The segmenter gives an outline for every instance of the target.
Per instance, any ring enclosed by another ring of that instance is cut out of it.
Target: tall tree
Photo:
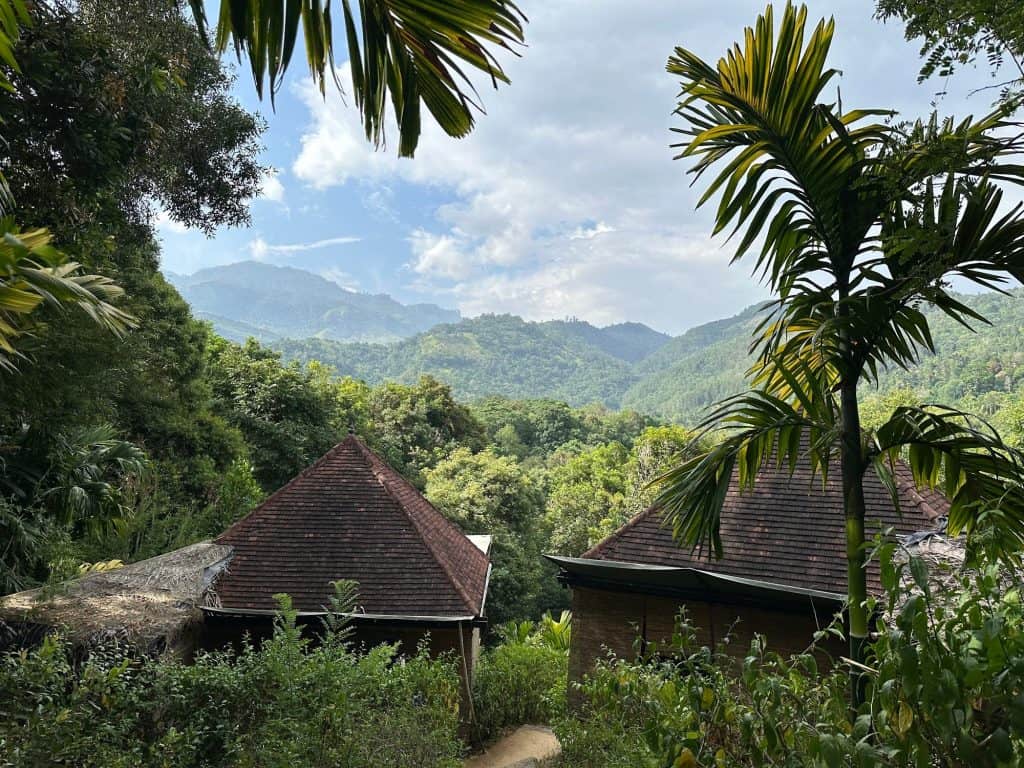
[[[933,75],[952,75],[957,69],[975,64],[980,56],[992,66],[994,76],[1002,73],[1004,65],[1007,77],[997,84],[1005,101],[1017,100],[1024,92],[1024,7],[1018,2],[1001,2],[997,0],[877,0],[876,15],[883,20],[898,18],[905,22],[907,39],[920,39],[922,43],[921,54],[925,60],[920,73],[921,81]]]
[[[458,448],[426,473],[426,497],[467,534],[487,534],[493,537],[491,555],[493,569],[487,604],[488,617],[495,623],[531,616],[536,618],[547,606],[539,606],[537,602],[540,585],[538,563],[541,554],[540,523],[543,500],[542,493],[530,477],[514,459],[498,456],[488,449],[474,454],[468,448]]]
[[[507,49],[522,42],[524,17],[512,0],[450,0],[440,3],[429,0],[342,0],[342,15],[351,74],[351,90],[368,138],[379,145],[383,142],[386,110],[389,97],[399,135],[399,155],[413,156],[422,129],[421,103],[447,135],[461,138],[473,129],[476,92],[466,71],[480,70],[495,84],[509,81],[491,48]],[[330,2],[290,0],[221,0],[215,39],[218,51],[232,46],[240,58],[247,55],[258,94],[268,82],[271,99],[282,84],[301,27],[311,76],[323,92],[328,73],[341,88],[334,65],[333,23]],[[200,29],[206,29],[204,0],[189,0]]]
[[[680,157],[693,158],[696,180],[715,166],[724,166],[708,185],[700,204],[719,194],[715,232],[731,227],[739,239],[734,261],[753,251],[756,269],[775,295],[754,345],[760,355],[752,373],[756,390],[721,402],[700,430],[724,429],[725,439],[668,472],[660,499],[679,541],[693,547],[707,540],[720,553],[719,520],[723,500],[734,470],[742,487],[750,487],[766,462],[791,466],[803,455],[823,474],[838,456],[846,520],[851,658],[862,661],[868,630],[863,477],[873,470],[893,489],[892,462],[904,452],[919,484],[937,485],[942,478],[953,505],[948,527],[953,534],[999,523],[1008,551],[1024,545],[1024,461],[984,424],[949,409],[901,407],[874,432],[862,431],[857,388],[888,365],[907,367],[933,345],[922,306],[929,303],[965,324],[984,320],[946,289],[951,276],[995,288],[1009,276],[1024,277],[1024,221],[1016,208],[1004,213],[996,180],[1020,181],[1022,170],[1006,160],[1021,147],[1003,110],[978,121],[937,121],[907,126],[872,121],[892,113],[878,110],[845,111],[825,93],[838,71],[825,67],[835,24],[823,20],[806,36],[807,9],[787,5],[776,33],[771,6],[715,67],[678,47],[667,68],[683,82],[677,113],[686,123]],[[862,694],[859,676],[853,692]]]

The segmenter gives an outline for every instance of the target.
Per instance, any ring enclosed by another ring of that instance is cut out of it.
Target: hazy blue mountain
[[[168,273],[167,278],[190,304],[197,316],[211,320],[219,333],[232,340],[241,341],[250,335],[265,341],[285,337],[299,338],[314,337],[338,340],[383,342],[406,338],[441,323],[457,322],[460,318],[459,312],[428,304],[403,305],[385,294],[370,294],[348,291],[333,282],[308,271],[251,261],[204,269],[187,276]]]

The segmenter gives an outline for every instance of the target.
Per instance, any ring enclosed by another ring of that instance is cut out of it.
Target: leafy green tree
[[[724,166],[701,197],[702,203],[719,193],[715,232],[731,227],[739,234],[735,260],[753,249],[757,268],[777,298],[760,332],[754,392],[723,401],[702,427],[725,429],[725,439],[670,472],[660,500],[680,542],[691,547],[708,538],[720,553],[719,514],[734,468],[743,487],[749,487],[766,462],[793,463],[803,454],[823,473],[838,455],[846,519],[851,658],[862,661],[868,630],[863,474],[875,470],[887,487],[895,488],[891,461],[905,451],[917,484],[935,486],[943,479],[952,504],[949,528],[954,534],[998,523],[1007,551],[1024,544],[1024,461],[985,426],[954,410],[902,407],[872,433],[862,431],[857,388],[887,366],[909,367],[933,343],[921,304],[929,304],[965,323],[982,319],[946,289],[954,275],[989,287],[1024,273],[1024,223],[1015,210],[1001,214],[1002,197],[992,180],[1020,180],[1020,169],[1005,159],[1019,149],[1000,111],[977,122],[933,121],[909,126],[867,121],[890,113],[873,110],[842,111],[837,103],[821,103],[836,71],[825,66],[835,25],[822,20],[805,38],[806,9],[787,5],[776,34],[771,7],[715,68],[681,47],[669,61],[668,70],[682,79],[682,93],[677,112],[686,122],[681,157],[694,158],[697,179],[721,162]],[[863,694],[860,683],[854,686],[855,701]]]
[[[861,423],[865,429],[870,430],[876,429],[887,422],[900,407],[913,407],[918,405],[923,401],[913,389],[900,387],[881,394],[870,395],[862,399],[860,406]]]
[[[695,440],[694,432],[678,425],[648,426],[635,437],[628,465],[628,491],[627,510],[630,517],[651,506],[657,491],[654,482],[684,459],[700,451],[703,446],[701,440]]]
[[[266,491],[276,490],[298,474],[336,443],[341,437],[332,427],[332,404],[313,386],[309,372],[300,368],[296,362],[282,367],[278,353],[263,348],[251,338],[243,347],[218,338],[212,343],[210,373],[215,406],[243,435],[250,449],[255,474]]]
[[[906,39],[921,39],[921,55],[926,58],[920,74],[921,81],[933,75],[947,76],[983,57],[995,71],[1005,64],[1010,74],[1009,79],[999,84],[1003,98],[1009,101],[1018,97],[1024,86],[1024,12],[1018,3],[986,0],[877,0],[876,15],[883,20],[897,18],[906,23]]]
[[[13,88],[0,102],[0,112],[7,149],[0,165],[7,175],[20,219],[51,228],[58,246],[93,256],[88,266],[104,266],[111,277],[127,268],[122,248],[103,248],[106,239],[139,236],[133,229],[148,229],[156,203],[176,222],[208,232],[217,227],[248,223],[248,201],[257,194],[267,169],[256,161],[264,122],[238,105],[231,93],[232,78],[176,4],[138,0],[85,0],[72,8],[65,4],[34,3],[32,25],[24,30],[15,51],[21,67],[9,73]]]
[[[423,376],[414,387],[388,383],[373,390],[369,403],[372,431],[368,438],[370,442],[391,464],[421,488],[424,484],[423,471],[430,468],[452,451],[462,445],[476,451],[484,446],[484,431],[468,408],[456,402],[448,386],[429,376]]]
[[[383,143],[385,115],[389,96],[399,134],[399,155],[413,156],[421,130],[421,102],[436,122],[449,136],[462,137],[472,130],[476,92],[464,69],[481,71],[495,84],[509,81],[489,47],[507,49],[523,40],[523,16],[512,0],[452,0],[443,4],[427,1],[359,0],[356,14],[347,0],[342,5],[345,40],[351,71],[351,91],[362,118],[367,137],[378,144]],[[281,85],[301,29],[306,48],[306,59],[313,79],[323,91],[328,72],[340,88],[334,65],[334,44],[330,4],[301,3],[290,0],[221,0],[215,39],[217,49],[224,53],[230,44],[241,59],[243,53],[248,57],[257,92],[262,95],[265,82],[269,83],[271,98]],[[200,29],[206,29],[205,3],[200,0],[189,0]]]
[[[546,511],[547,523],[551,529],[550,542],[554,553],[577,557],[628,520],[627,500],[629,491],[628,452],[621,443],[613,442],[574,455],[552,468],[548,480],[549,490]]]
[[[492,536],[492,570],[487,607],[488,617],[494,622],[539,615],[542,609],[537,603],[541,571],[540,554],[543,497],[540,489],[514,459],[499,456],[488,449],[473,454],[468,448],[458,448],[447,458],[426,472],[426,497],[466,533],[488,534]]]
[[[2,67],[13,88],[0,102],[6,152],[0,163],[16,201],[16,217],[47,227],[54,245],[74,255],[85,271],[107,275],[126,291],[117,308],[136,317],[138,327],[118,341],[88,324],[68,324],[62,312],[44,303],[32,315],[32,333],[21,336],[19,376],[4,378],[0,421],[0,444],[14,447],[0,471],[0,484],[11,484],[13,467],[34,457],[38,466],[48,466],[59,459],[63,436],[111,423],[118,437],[142,447],[152,461],[143,492],[133,488],[119,531],[102,535],[75,532],[70,549],[87,547],[106,560],[105,543],[133,555],[180,539],[193,521],[219,497],[231,467],[248,454],[240,433],[212,410],[206,347],[209,333],[159,273],[159,247],[151,227],[155,205],[186,225],[206,230],[247,221],[247,201],[256,193],[265,170],[256,160],[263,123],[231,99],[231,79],[178,4],[120,0],[112,3],[32,4],[30,21],[13,49],[18,65]],[[46,522],[46,510],[14,497],[10,501],[25,521]],[[22,431],[27,428],[34,443],[33,456],[23,455]],[[52,539],[66,537],[66,531],[36,526]]]

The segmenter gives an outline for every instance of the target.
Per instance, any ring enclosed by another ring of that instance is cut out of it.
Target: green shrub
[[[113,647],[96,651],[76,670],[69,660],[68,647],[56,640],[48,640],[36,651],[6,656],[0,663],[0,766],[74,766],[83,768],[248,767],[322,766],[326,768],[458,767],[462,746],[458,738],[459,683],[454,663],[429,659],[424,652],[398,662],[394,648],[381,646],[363,655],[353,654],[333,639],[311,648],[288,611],[273,638],[257,650],[247,647],[239,655],[203,654],[191,665],[132,658]]]
[[[684,618],[670,648],[655,649],[650,658],[634,661],[610,659],[600,663],[582,685],[583,710],[560,719],[555,728],[562,743],[564,768],[655,766],[662,768],[713,766],[804,768],[1007,768],[1024,765],[1024,608],[1018,588],[1008,588],[1009,574],[993,566],[954,578],[942,589],[919,559],[898,567],[888,547],[880,552],[883,580],[890,593],[887,616],[869,654],[868,700],[851,723],[848,707],[848,673],[843,667],[823,674],[810,653],[784,659],[765,650],[763,638],[754,639],[748,656],[740,662],[693,643],[693,631]]]
[[[549,723],[564,714],[568,666],[567,647],[564,643],[570,618],[567,614],[562,616],[562,623],[553,621],[548,615],[536,629],[528,622],[510,623],[503,628],[505,642],[484,652],[476,668],[473,686],[476,718],[473,729],[474,741],[481,742],[490,740],[509,727],[530,723],[536,724]]]

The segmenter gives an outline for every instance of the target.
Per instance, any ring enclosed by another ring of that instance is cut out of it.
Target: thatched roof
[[[211,583],[230,561],[233,549],[229,546],[202,542],[111,571],[92,573],[67,583],[27,591],[0,598],[0,633],[7,624],[6,639],[0,634],[0,645],[23,644],[35,634],[61,627],[76,644],[90,646],[106,640],[118,639],[129,643],[144,652],[179,650],[191,631],[202,621],[199,608]]]

